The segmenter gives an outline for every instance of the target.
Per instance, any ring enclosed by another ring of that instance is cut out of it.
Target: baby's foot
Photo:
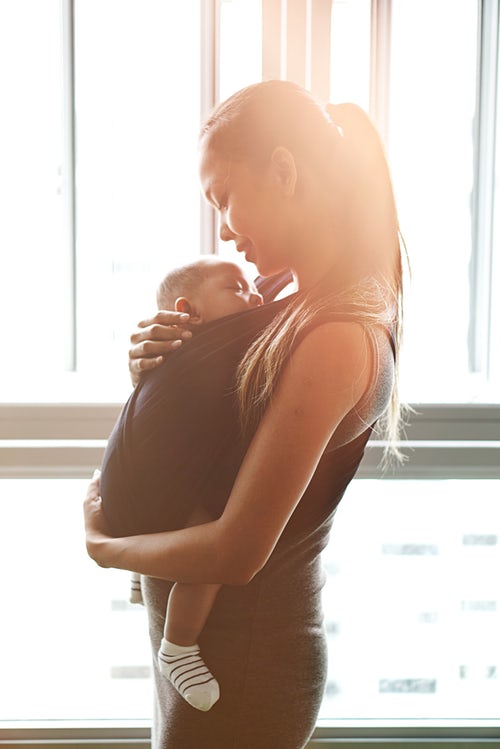
[[[202,659],[198,645],[188,646],[181,646],[171,643],[163,637],[158,655],[159,668],[162,674],[166,676],[182,697],[192,706],[201,711],[208,711],[217,701],[220,695],[219,684],[213,676]]]

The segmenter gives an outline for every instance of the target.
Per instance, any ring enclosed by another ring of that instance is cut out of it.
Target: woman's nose
[[[219,229],[219,236],[222,241],[229,241],[234,238],[235,235],[230,230],[225,221],[221,219]]]

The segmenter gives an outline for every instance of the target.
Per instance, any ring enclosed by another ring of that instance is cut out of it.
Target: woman
[[[196,714],[155,674],[157,717],[153,745],[164,748],[302,749],[312,733],[325,686],[326,660],[320,596],[323,579],[320,563],[334,511],[359,464],[373,425],[384,417],[393,427],[397,419],[395,363],[400,327],[401,263],[397,218],[387,166],[378,137],[364,112],[349,104],[323,110],[304,89],[289,82],[271,81],[244,88],[216,109],[200,134],[200,176],[204,195],[220,214],[220,238],[233,241],[264,277],[290,267],[300,290],[286,299],[249,311],[236,323],[244,333],[223,338],[216,364],[234,386],[205,396],[230,403],[222,418],[240,446],[222,472],[232,477],[227,497],[211,506],[211,486],[206,484],[199,501],[212,510],[213,522],[176,531],[123,538],[110,538],[100,508],[98,481],[92,481],[85,504],[88,553],[100,564],[135,571],[147,576],[145,588],[153,650],[158,649],[170,581],[220,583],[224,585],[203,633],[202,650],[221,686],[221,698],[208,714]],[[198,337],[182,344],[174,314],[158,314],[136,335],[131,367],[133,372],[154,367],[173,346],[197,362]],[[237,404],[241,417],[241,431],[233,408]]]

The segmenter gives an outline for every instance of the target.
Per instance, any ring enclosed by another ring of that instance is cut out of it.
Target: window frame
[[[494,328],[492,301],[493,256],[494,240],[495,166],[499,51],[499,7],[493,0],[483,0],[479,5],[476,114],[473,137],[474,143],[474,186],[472,198],[472,236],[470,313],[471,323],[469,342],[469,371],[491,374],[491,359],[492,335]]]
[[[62,171],[65,183],[63,191],[66,246],[69,260],[68,265],[69,277],[68,281],[70,306],[69,339],[67,343],[67,371],[74,372],[77,368],[77,312],[76,247],[76,147],[75,78],[74,0],[61,0],[62,34],[63,99],[63,127],[64,139]]]
[[[360,749],[371,749],[376,746],[389,746],[393,749],[456,749],[457,745],[462,749],[477,749],[478,745],[496,749],[500,748],[500,727],[496,721],[340,721],[319,722],[306,749]],[[5,723],[0,727],[0,747],[26,749],[35,749],[42,746],[46,749],[76,749],[85,745],[99,747],[104,743],[112,749],[151,749],[151,729],[147,722],[118,721],[112,725],[96,722],[69,722],[46,721],[20,725]]]
[[[121,403],[2,403],[0,407],[0,478],[86,478],[100,464],[106,441],[121,408]],[[500,478],[500,404],[423,404],[413,404],[413,413],[400,446],[408,458],[407,464],[382,471],[380,464],[385,443],[372,437],[357,475],[359,479],[455,479]],[[484,218],[493,201],[493,174],[487,165],[495,147],[491,128],[496,119],[496,69],[498,53],[498,8],[492,0],[478,0],[481,10],[479,55],[478,118],[475,134],[477,160],[474,193],[474,280],[475,298],[480,300],[492,258],[492,224],[481,234]],[[309,747],[370,747],[383,742],[395,748],[460,746],[466,749],[484,744],[500,748],[500,721],[319,721]],[[37,747],[75,747],[85,745],[141,748],[150,746],[150,729],[147,722],[87,722],[45,721],[41,723],[0,722],[0,746]],[[68,72],[65,78],[66,178],[71,189],[67,192],[67,247],[73,258],[73,295],[74,291],[75,222],[74,185],[75,152],[74,131],[73,29],[74,0],[61,0],[64,34],[63,53]],[[372,25],[371,56],[372,63],[371,108],[384,134],[387,128],[389,59],[387,41],[390,35],[391,0],[371,0]],[[202,115],[206,114],[218,100],[217,66],[218,62],[217,43],[220,0],[200,0],[202,12]],[[307,18],[310,34],[325,33],[325,24],[317,22],[312,14],[312,0],[302,0],[294,4],[290,3],[290,22],[296,13]],[[202,202],[202,247],[216,247],[216,222],[214,212]],[[274,17],[275,29],[264,33],[279,34],[279,44],[274,49],[275,58],[268,65],[281,63],[280,74],[286,73],[287,58],[285,38],[287,26]],[[481,334],[485,324],[490,332],[491,320],[478,308],[474,327],[476,360],[486,367]],[[304,83],[310,84],[314,78],[323,89],[329,77],[316,56],[303,69]],[[71,369],[75,368],[75,339],[72,340]],[[311,39],[304,46],[311,52],[318,49]],[[267,14],[272,12],[270,2],[263,0]],[[286,9],[288,0],[282,0],[281,7]],[[288,25],[291,34],[295,26],[291,21]],[[322,0],[321,14],[328,3]]]
[[[397,463],[385,469],[381,466],[386,443],[375,436],[368,442],[366,453],[356,475],[359,479],[407,480],[428,478],[437,479],[500,479],[500,404],[414,404],[410,406],[412,412],[402,440],[397,444],[407,459],[402,465]],[[49,403],[45,404],[0,404],[0,478],[85,478],[90,476],[96,466],[100,465],[106,442],[121,409],[121,404]]]

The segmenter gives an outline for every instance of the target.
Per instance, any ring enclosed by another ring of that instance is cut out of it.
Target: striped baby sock
[[[182,697],[192,706],[201,711],[208,711],[220,697],[219,685],[203,661],[198,645],[188,646],[181,646],[171,643],[163,637],[158,655],[159,668],[162,674],[166,676]]]
[[[144,604],[142,595],[141,580],[141,576],[136,573],[131,573],[130,580],[130,594],[129,599],[130,603],[139,604]]]

